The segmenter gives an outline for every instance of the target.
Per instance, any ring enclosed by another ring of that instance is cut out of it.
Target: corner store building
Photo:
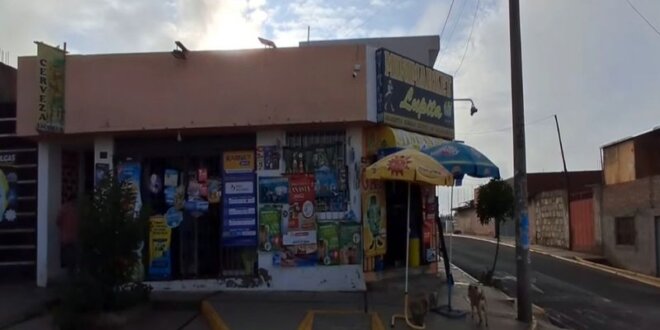
[[[178,167],[206,165],[211,173],[225,152],[254,151],[261,147],[274,147],[281,157],[277,168],[256,167],[255,178],[281,176],[291,172],[284,149],[309,145],[313,148],[320,143],[339,145],[342,173],[346,181],[346,200],[342,211],[319,212],[318,219],[362,224],[360,172],[362,160],[382,147],[405,147],[438,141],[437,137],[453,138],[453,119],[451,103],[441,105],[446,124],[435,134],[414,134],[384,126],[383,112],[378,109],[379,90],[377,62],[378,47],[385,42],[391,49],[405,41],[405,49],[393,49],[405,54],[430,54],[427,64],[434,62],[438,47],[437,37],[420,37],[349,41],[335,45],[316,45],[312,43],[299,48],[259,49],[228,51],[190,51],[184,59],[175,58],[170,52],[134,54],[66,55],[64,133],[43,134],[36,131],[39,97],[39,64],[36,57],[19,57],[17,115],[17,135],[38,140],[37,283],[43,286],[61,274],[58,235],[55,219],[64,192],[93,190],[94,169],[104,164],[111,169],[128,159],[142,163],[143,169],[171,166],[171,160],[176,158]],[[270,271],[273,289],[324,290],[352,290],[364,287],[363,264],[359,262],[330,266],[296,267],[272,267],[272,254],[259,252],[258,265]],[[163,288],[199,288],[212,282],[190,278],[227,270],[239,272],[241,267],[221,264],[201,272],[198,261],[189,274],[183,270],[179,280],[159,282]],[[451,100],[452,93],[451,77],[436,72],[444,97]],[[194,258],[222,258],[223,250],[215,255],[200,256],[206,249],[196,244]],[[429,122],[422,113],[411,113],[412,122]],[[354,215],[349,221],[343,221],[351,210]],[[386,131],[382,138],[372,129]]]

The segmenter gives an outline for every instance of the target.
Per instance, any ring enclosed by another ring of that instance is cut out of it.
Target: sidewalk
[[[16,282],[4,283],[0,285],[0,329],[16,324],[39,315],[46,312],[47,306],[56,299],[55,289],[50,288],[46,289],[36,287],[33,281],[28,282]]]
[[[403,301],[404,283],[403,272],[397,270],[395,275],[369,284],[367,296],[360,292],[230,292],[220,293],[207,300],[220,318],[220,328],[236,330],[241,329],[376,329],[389,328],[391,315],[403,313]],[[515,320],[515,311],[512,301],[501,292],[491,288],[484,287],[488,305],[489,329],[528,329],[528,326]],[[441,305],[446,303],[447,292],[443,276],[424,274],[415,274],[410,276],[410,297],[418,293],[438,292]],[[427,329],[478,329],[477,324],[471,320],[469,313],[465,319],[449,319],[434,313],[428,313],[426,320]],[[456,268],[453,272],[456,283],[453,294],[453,308],[469,311],[469,304],[467,300],[467,285],[473,280]],[[537,329],[554,329],[548,322],[540,322]],[[398,321],[394,329],[408,329],[402,321]],[[369,314],[364,314],[365,303]]]

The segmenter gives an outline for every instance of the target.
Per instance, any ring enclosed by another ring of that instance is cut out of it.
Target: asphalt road
[[[533,303],[543,308],[556,325],[573,329],[660,329],[660,289],[603,272],[533,252],[531,256],[532,277],[532,295]],[[492,264],[496,244],[467,238],[453,237],[453,263],[473,276],[476,277]],[[516,297],[515,260],[515,252],[513,247],[501,246],[495,276],[502,279],[505,292],[512,297]]]

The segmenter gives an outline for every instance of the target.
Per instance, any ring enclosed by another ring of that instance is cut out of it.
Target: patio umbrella
[[[410,223],[410,214],[411,204],[410,200],[412,183],[425,183],[435,185],[450,185],[452,182],[452,175],[439,163],[429,156],[419,151],[412,149],[405,149],[398,152],[388,155],[366,168],[365,175],[367,179],[378,180],[392,180],[408,182],[406,227],[407,228],[406,241],[406,257],[405,278],[404,301],[404,315],[393,315],[391,323],[393,327],[396,318],[403,318],[408,326],[417,329],[424,329],[425,325],[419,326],[412,324],[408,318],[408,279],[409,257]]]
[[[485,178],[487,177],[500,178],[499,169],[496,165],[480,152],[474,148],[468,145],[458,141],[447,141],[438,145],[423,149],[422,152],[432,157],[452,173],[454,180],[453,184],[451,185],[450,210],[453,209],[453,188],[456,183],[460,185],[465,175],[478,178]],[[449,258],[445,257],[445,267],[447,275],[448,287],[448,304],[440,312],[445,315],[452,316],[461,316],[460,313],[456,313],[452,311],[451,302],[451,288],[453,281],[449,264],[452,256],[452,235],[450,235],[449,252]],[[444,233],[441,237],[443,247],[444,245]],[[453,228],[453,218],[452,220],[452,230]],[[441,227],[441,223],[437,224]]]

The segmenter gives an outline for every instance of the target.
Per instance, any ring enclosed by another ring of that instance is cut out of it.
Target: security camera
[[[358,73],[357,71],[353,71],[352,73],[352,77],[355,78],[357,77]]]

